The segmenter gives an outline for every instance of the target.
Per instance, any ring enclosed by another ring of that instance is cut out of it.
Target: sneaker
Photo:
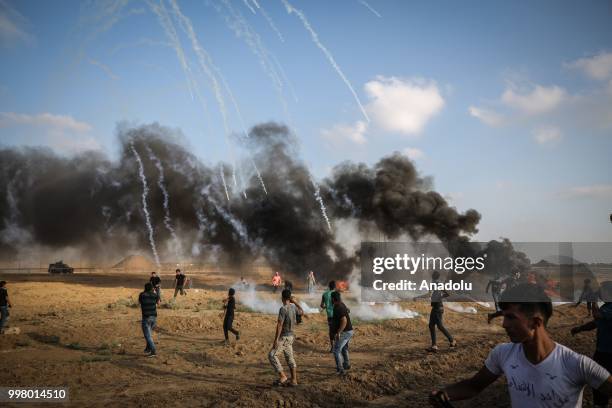
[[[151,358],[155,358],[157,356],[156,353],[150,353],[145,357]]]
[[[337,370],[336,373],[338,376],[342,376],[341,377],[346,375],[346,372],[343,370]]]
[[[349,363],[348,365],[344,365],[343,368],[345,370],[349,370],[351,369],[351,365]]]
[[[457,342],[456,340],[452,340],[454,341],[450,342],[450,347],[452,348],[456,348],[457,346]]]
[[[426,349],[429,352],[437,352],[439,350],[437,345],[432,345],[432,346]]]

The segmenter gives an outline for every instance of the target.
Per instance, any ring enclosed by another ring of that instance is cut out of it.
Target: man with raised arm
[[[482,368],[473,377],[431,392],[430,404],[437,407],[448,406],[449,402],[473,398],[503,374],[506,378],[513,408],[544,407],[575,408],[582,407],[583,388],[588,385],[609,397],[612,393],[612,378],[607,370],[586,356],[579,354],[552,340],[546,328],[547,323],[553,312],[551,301],[541,288],[533,284],[521,284],[504,291],[500,304],[503,314],[503,325],[511,342],[498,345],[491,351]]]

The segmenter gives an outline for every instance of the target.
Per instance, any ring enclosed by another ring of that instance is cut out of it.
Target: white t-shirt
[[[541,362],[535,365],[528,361],[524,353],[522,343],[505,343],[497,346],[492,350],[484,364],[490,372],[497,375],[505,374],[512,403],[512,407],[538,407],[557,408],[582,407],[583,386],[588,385],[595,389],[599,388],[610,376],[608,371],[586,356],[579,354],[560,344],[556,343],[553,351]]]

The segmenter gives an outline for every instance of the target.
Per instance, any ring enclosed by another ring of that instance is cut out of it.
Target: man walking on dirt
[[[292,296],[290,290],[284,289],[281,296],[283,305],[279,310],[274,341],[268,356],[270,362],[279,378],[272,384],[280,386],[282,385],[297,386],[297,368],[292,347],[294,339],[293,331],[297,324],[296,319],[297,314],[303,315],[303,310],[299,305],[292,300]],[[278,358],[281,353],[283,354],[291,372],[291,379],[287,379],[282,366]]]
[[[159,297],[155,292],[151,283],[145,283],[144,292],[140,293],[139,298],[139,303],[141,307],[142,317],[142,330],[146,343],[146,347],[144,351],[149,357],[156,357],[156,348],[152,336],[152,331],[156,324],[157,313],[156,309],[159,302]]]
[[[235,292],[234,288],[230,288],[228,292],[228,297],[223,300],[223,306],[225,310],[224,320],[223,324],[223,328],[225,341],[225,345],[229,345],[229,338],[228,331],[234,334],[237,341],[241,338],[239,332],[232,327],[233,323],[235,307]]]
[[[443,323],[443,317],[444,311],[443,302],[443,298],[449,296],[448,292],[441,290],[434,290],[431,295],[431,310],[429,322],[429,326],[431,341],[431,346],[426,350],[432,352],[437,352],[438,350],[436,335],[436,327],[445,335],[449,342],[451,348],[457,347],[457,343],[445,327]],[[438,282],[440,275],[439,271],[434,271],[432,275],[433,282]]]
[[[153,286],[154,290],[160,299],[161,302],[161,280],[159,276],[157,276],[156,272],[152,272],[151,275],[150,282]]]
[[[333,329],[335,342],[334,343],[332,351],[334,355],[337,373],[340,375],[344,375],[346,370],[350,369],[349,348],[349,343],[353,335],[353,329],[350,318],[350,312],[341,300],[341,294],[335,291],[331,293],[331,297],[333,304]]]
[[[513,408],[548,407],[577,408],[582,406],[583,390],[586,384],[608,396],[612,395],[612,378],[607,370],[589,358],[553,341],[546,329],[547,323],[553,312],[552,303],[543,290],[536,285],[525,283],[506,290],[502,295],[500,306],[503,312],[503,327],[512,342],[498,345],[490,353],[479,372],[471,378],[446,387],[439,391],[434,391],[430,396],[430,403],[437,407],[448,406],[450,402],[474,397],[504,374],[506,378]]]
[[[0,281],[0,334],[2,334],[5,327],[8,321],[9,317],[9,310],[12,306],[9,299],[8,295],[8,291],[6,288],[6,281]]]
[[[325,309],[327,317],[328,327],[328,333],[330,344],[330,352],[333,352],[335,334],[333,330],[332,323],[333,311],[334,307],[331,296],[332,293],[335,292],[336,285],[335,281],[331,280],[328,285],[328,289],[323,293],[320,308]]]
[[[180,269],[176,269],[176,273],[174,281],[174,285],[175,289],[174,293],[174,297],[175,299],[179,291],[182,296],[186,295],[184,288],[185,283],[186,279],[186,275],[183,274]]]

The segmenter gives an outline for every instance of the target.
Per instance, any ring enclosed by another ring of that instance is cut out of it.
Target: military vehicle
[[[50,264],[48,269],[48,273],[73,273],[75,269],[71,267],[64,263],[60,259],[60,261]]]

